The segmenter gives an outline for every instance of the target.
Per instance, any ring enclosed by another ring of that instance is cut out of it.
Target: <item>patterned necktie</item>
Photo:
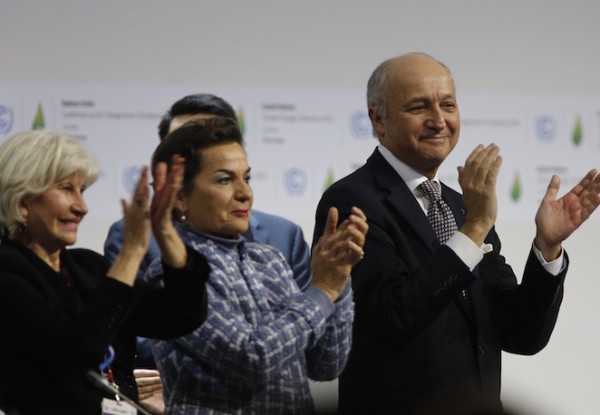
[[[442,244],[446,242],[458,229],[456,223],[455,219],[449,206],[442,200],[440,192],[433,181],[427,180],[418,186],[419,190],[427,197],[430,202],[427,213],[427,217],[436,235]],[[470,299],[470,292],[465,288],[461,293],[468,310],[472,312],[472,307]]]
[[[448,205],[442,200],[440,191],[438,190],[433,181],[427,180],[418,186],[419,190],[427,197],[430,203],[427,213],[427,217],[436,235],[442,244],[446,242],[457,230],[455,219]]]

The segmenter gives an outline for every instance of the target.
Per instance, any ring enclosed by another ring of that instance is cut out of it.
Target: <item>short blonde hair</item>
[[[78,172],[82,175],[86,187],[94,183],[98,177],[99,171],[95,159],[78,141],[67,135],[55,133],[45,130],[24,131],[11,137],[0,146],[0,225],[2,237],[12,240],[19,225],[26,222],[19,210],[20,204],[27,198],[39,196],[47,190],[56,182]]]

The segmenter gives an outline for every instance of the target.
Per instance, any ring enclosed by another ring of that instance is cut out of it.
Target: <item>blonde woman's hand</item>
[[[141,262],[148,249],[150,241],[151,234],[148,205],[149,194],[148,177],[148,169],[145,165],[141,170],[140,178],[132,196],[131,202],[128,202],[124,199],[121,200],[124,224],[123,243],[121,250],[109,270],[108,275],[124,283],[132,286],[134,282]]]
[[[172,214],[176,199],[182,185],[185,165],[185,159],[178,155],[173,155],[171,171],[167,173],[167,164],[163,162],[158,164],[154,173],[154,195],[151,202],[150,214],[153,232],[161,251],[162,261],[173,268],[182,268],[187,263],[187,252],[184,244],[173,225]]]

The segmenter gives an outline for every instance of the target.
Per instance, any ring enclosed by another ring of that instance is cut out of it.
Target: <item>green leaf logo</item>
[[[327,190],[334,182],[334,177],[333,170],[330,168],[329,167],[327,174],[325,182],[323,189],[323,191]]]
[[[516,202],[520,199],[522,191],[521,187],[521,183],[520,176],[518,172],[516,172],[514,177],[513,182],[511,189],[511,196],[512,200]]]
[[[573,133],[572,134],[573,143],[577,146],[581,144],[583,136],[582,129],[581,117],[577,116]]]
[[[245,119],[243,111],[241,107],[239,109],[238,107],[237,119],[238,123],[242,136],[244,136],[245,132]]]
[[[33,121],[32,128],[33,130],[44,129],[45,127],[45,123],[43,114],[41,104],[38,104],[38,105],[35,117]]]

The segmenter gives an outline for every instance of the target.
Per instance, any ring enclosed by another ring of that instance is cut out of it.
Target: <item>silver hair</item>
[[[67,135],[55,133],[45,130],[24,131],[11,137],[0,146],[0,226],[2,237],[10,239],[14,239],[15,234],[20,225],[26,223],[26,219],[21,215],[19,208],[23,201],[40,195],[50,188],[54,183],[78,172],[82,174],[85,188],[95,182],[99,174],[98,167],[94,158],[78,141]]]
[[[452,80],[453,88],[454,86],[454,81],[452,78],[452,74],[447,66],[430,55],[420,52],[412,52],[385,60],[377,66],[371,75],[367,83],[367,108],[384,118],[388,117],[387,106],[387,98],[386,93],[389,68],[394,61],[406,56],[419,56],[433,60],[442,66],[448,73]],[[374,128],[372,130],[373,136],[377,137],[377,134]]]

